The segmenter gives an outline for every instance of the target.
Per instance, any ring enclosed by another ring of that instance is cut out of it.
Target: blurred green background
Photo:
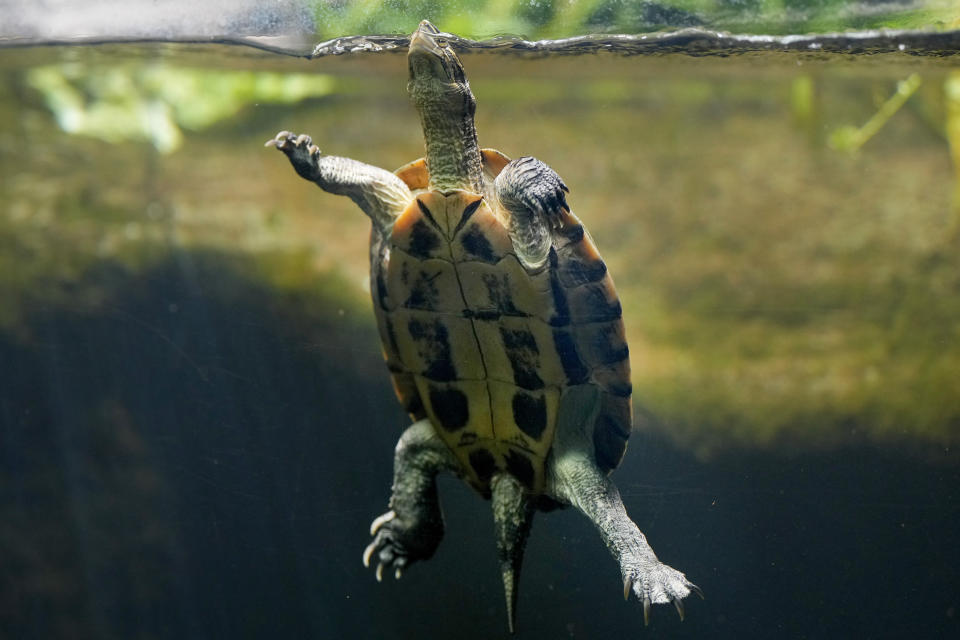
[[[470,489],[448,477],[441,481],[448,536],[435,557],[397,582],[378,583],[359,564],[371,517],[383,511],[391,480],[391,452],[406,420],[389,387],[367,294],[367,221],[354,204],[299,180],[281,154],[262,145],[280,129],[310,133],[322,150],[393,169],[423,154],[418,118],[406,98],[403,54],[348,55],[309,60],[220,45],[124,45],[0,49],[0,636],[20,638],[496,638],[505,628],[489,510]],[[568,201],[595,237],[622,297],[633,363],[637,423],[626,458],[614,477],[629,510],[664,561],[680,568],[707,592],[707,600],[688,603],[686,622],[658,609],[644,632],[640,604],[621,602],[618,570],[590,524],[571,509],[538,516],[525,564],[518,626],[524,638],[607,637],[652,633],[660,637],[958,637],[960,456],[960,69],[955,56],[690,52],[694,55],[523,56],[506,52],[463,55],[478,106],[479,140],[512,156],[535,155],[557,169],[571,189]],[[656,29],[661,22],[780,33],[882,26],[956,27],[953,2],[824,2],[536,2],[440,3],[324,2],[314,23],[324,36],[409,30],[424,15],[444,29],[478,37],[506,32],[537,37]],[[151,36],[169,26],[144,20]]]
[[[960,10],[954,0],[924,0],[892,2],[837,0],[482,0],[478,2],[463,0],[362,0],[353,2],[313,1],[318,34],[325,37],[359,34],[410,33],[415,27],[419,16],[443,25],[443,30],[468,37],[485,38],[500,34],[521,35],[531,38],[556,38],[592,33],[632,33],[697,26],[734,32],[759,34],[820,33],[858,29],[917,29],[934,30],[959,28]]]
[[[534,60],[494,54],[466,56],[477,99],[480,142],[513,156],[536,155],[557,169],[571,188],[570,204],[590,228],[613,274],[623,302],[632,352],[639,422],[704,457],[725,449],[780,447],[802,451],[864,441],[913,447],[925,455],[954,457],[960,430],[960,256],[957,251],[960,148],[960,75],[941,60],[916,60],[892,55],[856,60],[770,53],[708,60],[675,55],[640,59],[603,55]],[[2,59],[6,90],[0,99],[4,215],[0,223],[0,327],[14,335],[30,335],[18,301],[39,297],[57,305],[99,305],[98,283],[77,284],[105,259],[141,270],[179,247],[204,247],[235,252],[281,290],[333,294],[369,332],[357,348],[377,350],[365,289],[367,221],[347,199],[329,196],[297,178],[282,157],[260,147],[280,129],[309,132],[324,151],[393,169],[422,154],[421,132],[404,92],[405,61],[401,55],[365,56],[314,61],[159,47],[7,51]]]

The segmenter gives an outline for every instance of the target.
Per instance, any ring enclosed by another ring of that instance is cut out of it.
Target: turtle
[[[509,631],[514,631],[519,574],[534,513],[572,505],[592,520],[620,567],[625,599],[633,592],[642,603],[647,624],[652,604],[672,602],[683,619],[683,598],[701,590],[678,571],[660,562],[637,525],[629,518],[617,489],[608,476],[622,461],[632,424],[630,364],[620,302],[611,278],[591,236],[567,203],[568,186],[550,166],[532,157],[515,158],[479,146],[474,121],[476,101],[450,38],[424,19],[409,40],[407,90],[421,120],[426,155],[392,172],[351,159],[322,153],[309,136],[283,131],[266,143],[285,153],[298,175],[331,193],[350,197],[370,219],[370,290],[385,361],[398,399],[412,420],[396,444],[390,509],[373,521],[362,561],[368,568],[375,559],[378,582],[386,569],[399,578],[410,564],[431,558],[445,534],[436,481],[439,472],[453,472],[491,502]]]

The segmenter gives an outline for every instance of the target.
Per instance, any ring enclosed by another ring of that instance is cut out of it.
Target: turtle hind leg
[[[511,475],[505,473],[495,474],[491,482],[491,497],[496,533],[496,539],[500,566],[505,594],[509,632],[514,633],[518,584],[523,556],[535,509],[535,503],[526,493],[518,481]]]
[[[376,577],[380,582],[384,569],[392,570],[398,580],[405,567],[414,562],[428,559],[433,555],[443,536],[444,526],[436,482],[437,473],[444,470],[454,471],[457,467],[457,460],[437,435],[430,422],[425,419],[411,425],[403,434],[397,444],[395,453],[393,489],[388,511],[374,520],[371,526],[371,534],[374,538],[364,551],[363,560],[365,566],[369,566],[374,558],[377,562]]]
[[[598,529],[608,549],[620,565],[625,599],[632,591],[642,603],[645,624],[649,622],[651,604],[673,604],[682,618],[684,614],[683,599],[693,592],[703,597],[699,588],[688,580],[683,573],[659,561],[644,535],[628,515],[617,488],[597,465],[590,436],[599,406],[599,394],[594,384],[569,388],[561,400],[553,448],[547,462],[548,482],[548,495],[564,503],[571,504],[586,515]]]
[[[625,599],[633,592],[642,603],[645,624],[649,623],[651,605],[673,603],[682,620],[684,615],[683,598],[694,592],[703,597],[702,592],[679,571],[659,561],[640,529],[628,516],[617,488],[589,457],[573,456],[565,461],[557,460],[556,489],[560,496],[582,511],[598,528],[607,547],[620,565]]]

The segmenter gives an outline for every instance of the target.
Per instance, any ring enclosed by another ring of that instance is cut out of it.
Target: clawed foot
[[[442,520],[439,524],[420,522],[420,526],[406,526],[393,509],[375,519],[371,525],[370,532],[374,539],[364,550],[363,561],[365,567],[369,567],[373,558],[377,558],[376,578],[379,583],[382,579],[384,569],[393,570],[396,580],[400,578],[405,567],[418,560],[425,560],[432,556],[443,535]]]
[[[534,157],[521,157],[508,164],[497,180],[499,196],[503,205],[512,211],[522,208],[546,218],[555,229],[560,225],[561,211],[570,211],[564,196],[569,190],[557,173],[544,163]]]
[[[321,155],[320,149],[314,145],[310,136],[305,134],[297,135],[287,131],[282,131],[276,135],[274,139],[268,140],[264,146],[268,147],[273,146],[286,154],[298,174],[308,180],[314,180],[319,172],[318,161]]]
[[[684,574],[664,564],[657,562],[654,566],[642,569],[638,568],[625,568],[624,591],[624,598],[628,599],[632,590],[643,603],[645,625],[649,624],[651,604],[673,603],[682,621],[684,617],[684,608],[682,600],[692,592],[696,593],[702,600],[704,596],[700,588],[687,580]]]

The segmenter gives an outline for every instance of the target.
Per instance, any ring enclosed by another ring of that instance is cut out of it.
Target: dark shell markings
[[[683,598],[698,590],[683,574],[660,562],[625,510],[619,493],[607,474],[621,462],[632,427],[630,366],[621,305],[608,270],[588,232],[566,204],[567,186],[549,166],[529,156],[511,160],[496,150],[479,148],[473,117],[476,104],[461,63],[442,33],[425,20],[412,36],[408,56],[410,72],[409,93],[421,119],[427,155],[393,172],[345,158],[322,154],[309,137],[283,132],[267,143],[285,152],[299,175],[331,193],[350,196],[371,219],[370,288],[384,355],[397,397],[414,422],[402,435],[395,452],[393,490],[388,511],[374,520],[363,563],[375,561],[378,580],[386,568],[398,578],[410,563],[431,558],[444,533],[435,476],[442,471],[455,473],[491,501],[510,630],[514,625],[517,585],[526,541],[535,511],[570,505],[584,513],[597,527],[620,566],[625,595],[637,594],[647,621],[652,603],[672,603],[683,617]]]
[[[596,420],[594,441],[602,468],[609,470],[620,461],[629,433],[630,390],[628,354],[616,295],[610,277],[591,240],[573,215],[565,211],[548,267],[532,274],[519,262],[506,229],[484,200],[423,192],[399,217],[379,254],[390,258],[372,264],[375,307],[389,360],[399,363],[394,377],[412,377],[413,384],[397,383],[404,406],[422,406],[446,443],[458,457],[468,480],[486,495],[493,471],[519,469],[517,476],[528,490],[539,494],[543,485],[543,464],[550,449],[560,395],[565,387],[591,381],[603,390],[603,407]]]

